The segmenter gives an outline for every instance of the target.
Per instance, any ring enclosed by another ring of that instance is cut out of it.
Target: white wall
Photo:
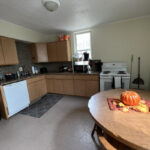
[[[56,35],[54,34],[45,34],[34,31],[30,29],[25,28],[21,26],[17,25],[1,20],[0,21],[0,36],[3,36],[13,38],[19,40],[30,42],[44,42],[55,41],[56,39]]]
[[[150,17],[144,17],[146,18],[142,18],[125,21],[120,22],[111,24],[107,24],[91,29],[92,33],[92,53],[93,59],[100,59],[104,62],[127,62],[129,67],[129,72],[130,70],[130,59],[132,54],[134,55],[133,72],[133,79],[137,77],[137,59],[139,55],[141,58],[141,76],[144,80],[145,82],[144,89],[150,89]]]

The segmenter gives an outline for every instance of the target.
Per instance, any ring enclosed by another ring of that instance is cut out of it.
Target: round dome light
[[[60,5],[60,1],[58,0],[43,0],[43,4],[44,6],[47,10],[52,12],[57,10]]]

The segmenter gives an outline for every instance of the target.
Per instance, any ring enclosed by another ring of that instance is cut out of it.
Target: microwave
[[[74,65],[74,72],[81,73],[86,73],[88,70],[88,66],[86,65]]]

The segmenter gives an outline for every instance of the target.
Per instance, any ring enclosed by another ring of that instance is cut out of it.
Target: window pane
[[[87,33],[79,34],[76,35],[76,44],[77,50],[80,50],[78,51],[83,50],[90,50],[91,48],[91,41],[90,32]]]

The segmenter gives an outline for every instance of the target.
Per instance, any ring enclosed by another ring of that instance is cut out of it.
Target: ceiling
[[[50,12],[45,9],[41,3],[41,0],[0,0],[0,19],[19,25],[44,33],[54,33],[62,31],[73,31],[85,29],[101,24],[108,23],[121,20],[133,18],[137,17],[150,15],[150,0],[61,0],[61,5],[59,9],[55,12]]]

